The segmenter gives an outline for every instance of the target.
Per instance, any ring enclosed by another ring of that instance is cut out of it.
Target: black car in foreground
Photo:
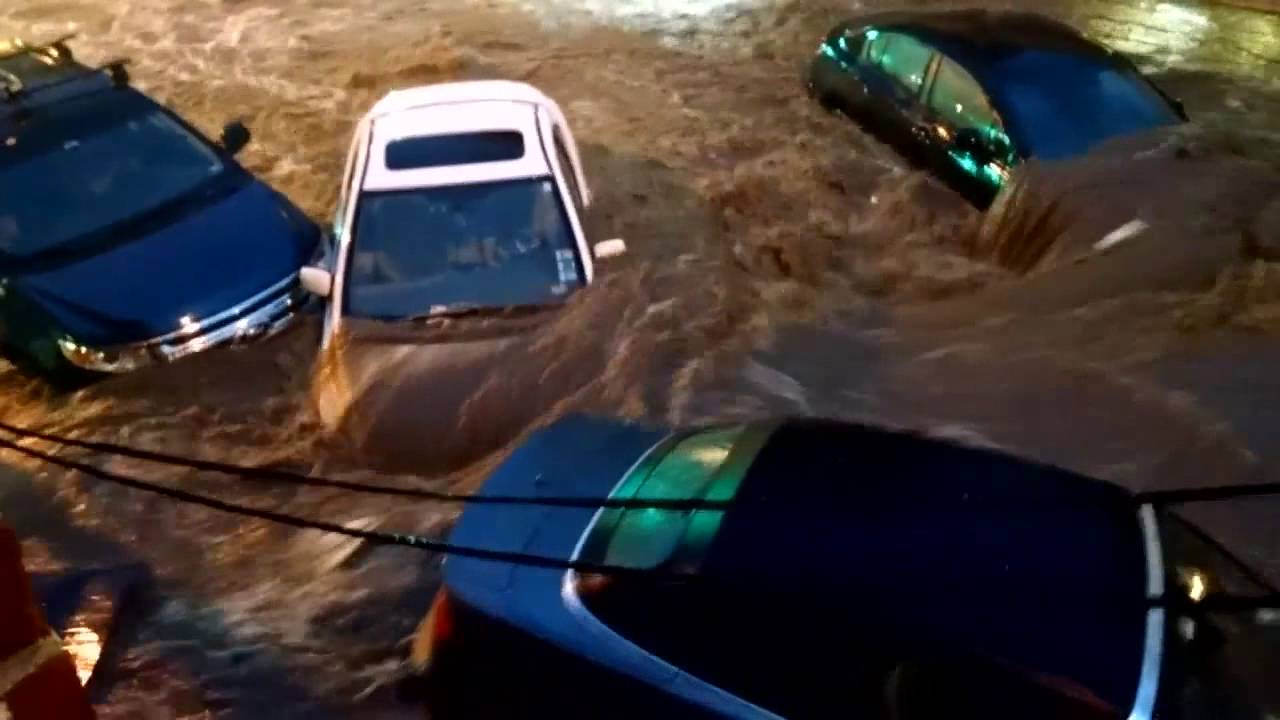
[[[1033,157],[1049,160],[1078,156],[1108,138],[1186,121],[1181,103],[1167,96],[1124,57],[1088,39],[1070,26],[1032,13],[984,10],[890,12],[871,15],[837,25],[820,44],[807,73],[808,92],[826,107],[844,112],[897,148],[914,163],[928,169],[981,208],[989,204],[1018,162]]]
[[[1236,606],[1234,613],[1212,611],[1219,599],[1275,596],[1265,581],[1180,517],[1116,486],[1002,454],[892,431],[823,420],[790,420],[673,432],[584,417],[570,417],[536,434],[492,475],[481,496],[729,501],[728,509],[587,508],[471,505],[451,535],[454,544],[588,564],[587,572],[452,555],[445,563],[443,585],[414,642],[414,659],[422,674],[417,685],[433,718],[862,718],[900,720],[1003,719],[1264,720],[1280,714],[1280,615]]]
[[[247,172],[232,158],[250,139],[242,123],[228,123],[219,142],[212,142],[167,108],[130,86],[123,61],[90,68],[74,59],[65,41],[36,46],[14,41],[0,44],[0,352],[19,366],[54,380],[71,382],[173,360],[218,345],[264,336],[284,328],[297,314],[305,299],[297,278],[299,268],[316,254],[321,232],[292,203]]]

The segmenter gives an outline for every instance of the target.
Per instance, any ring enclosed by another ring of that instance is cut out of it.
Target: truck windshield
[[[346,279],[345,314],[384,320],[399,320],[425,315],[440,307],[497,308],[547,304],[563,299],[584,283],[581,263],[563,203],[551,177],[388,192],[367,192],[360,198]]]
[[[149,212],[188,193],[226,169],[216,151],[146,99],[114,96],[109,103],[104,96],[60,104],[49,117],[38,117],[12,130],[0,129],[0,253],[11,258],[28,258],[65,246],[80,237]]]

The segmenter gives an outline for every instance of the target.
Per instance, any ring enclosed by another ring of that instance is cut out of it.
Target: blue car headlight
[[[154,357],[145,346],[129,346],[101,349],[83,345],[70,338],[62,338],[57,341],[59,349],[64,357],[72,364],[82,369],[104,373],[128,373],[154,363]]]

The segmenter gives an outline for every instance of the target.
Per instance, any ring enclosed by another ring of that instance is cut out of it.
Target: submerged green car
[[[1070,26],[1030,13],[979,10],[882,12],[838,25],[822,41],[811,63],[807,79],[809,93],[827,108],[845,112],[979,206],[986,207],[1020,161],[1033,157],[1049,160],[1078,156],[1108,138],[1183,122],[1186,118],[1180,103],[1156,88],[1129,60],[1089,40]]]

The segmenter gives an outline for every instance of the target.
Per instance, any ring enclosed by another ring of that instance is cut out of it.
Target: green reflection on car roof
[[[657,500],[701,499],[727,502],[734,497],[747,470],[775,426],[737,425],[702,431],[669,440],[631,471],[610,497],[614,499]],[[611,508],[603,511],[584,544],[583,559],[638,568],[655,568],[672,562],[696,564],[706,546],[716,535],[727,511],[720,510],[625,509]]]

